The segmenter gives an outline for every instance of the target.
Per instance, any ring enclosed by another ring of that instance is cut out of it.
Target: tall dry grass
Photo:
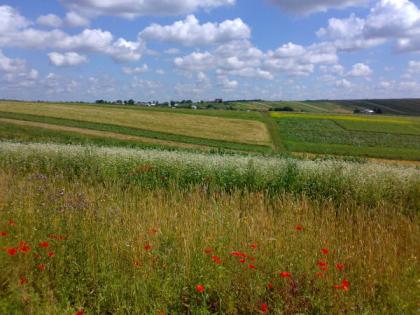
[[[0,174],[0,230],[9,234],[0,238],[0,245],[5,251],[0,252],[0,314],[72,314],[81,309],[88,314],[261,314],[263,304],[267,304],[268,314],[417,314],[419,307],[419,254],[420,224],[418,212],[406,212],[403,205],[387,201],[372,206],[344,198],[340,204],[283,193],[268,198],[265,192],[230,191],[208,192],[199,187],[186,190],[154,188],[146,189],[114,182],[89,183],[54,173],[16,173],[10,168],[4,167]],[[19,244],[23,240],[31,250],[27,254],[19,250]],[[236,251],[246,254],[245,263],[240,262],[241,258],[231,254]],[[12,257],[6,253],[9,248],[18,248],[18,253]],[[328,270],[320,271],[319,261],[328,263]],[[280,272],[291,272],[291,277],[281,278]],[[343,279],[351,284],[336,289]],[[204,293],[197,292],[196,285],[204,286]],[[40,247],[38,243],[47,241],[49,248]],[[344,264],[344,270],[338,270],[335,264]],[[56,256],[48,257],[47,252],[53,252]],[[40,264],[44,264],[45,270],[39,270]],[[321,249],[328,249],[328,254],[322,253]]]

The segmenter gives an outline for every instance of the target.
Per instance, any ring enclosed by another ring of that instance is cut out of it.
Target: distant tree
[[[375,108],[374,110],[376,114],[383,114],[383,112],[381,108]]]
[[[132,99],[131,99],[127,101],[127,104],[130,105],[134,105],[135,103],[136,102]]]
[[[117,99],[116,104],[122,104],[123,103],[122,100],[118,100]]]
[[[277,107],[269,109],[269,111],[280,111],[293,112],[294,110],[294,109],[288,106],[284,106],[286,107]]]
[[[357,114],[361,113],[360,109],[356,109],[352,112],[355,114]]]
[[[94,103],[99,104],[104,104],[107,102],[105,101],[101,99],[102,100],[96,100],[96,102]]]

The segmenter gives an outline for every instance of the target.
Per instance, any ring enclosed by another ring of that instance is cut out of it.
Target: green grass
[[[275,153],[276,152],[284,152],[285,148],[276,122],[271,116],[268,112],[266,113],[262,113],[263,121],[266,125],[271,137],[273,144]]]
[[[275,117],[284,144],[288,151],[297,152],[308,152],[324,154],[331,154],[361,156],[395,159],[420,160],[420,124],[418,119],[386,117],[345,116],[298,114],[271,114]]]

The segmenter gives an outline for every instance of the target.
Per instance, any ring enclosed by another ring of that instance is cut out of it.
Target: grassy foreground
[[[418,213],[411,216],[404,215],[404,208],[386,203],[372,208],[348,203],[338,206],[328,202],[314,202],[307,199],[281,195],[274,199],[266,198],[265,193],[204,193],[201,189],[185,192],[174,190],[146,190],[133,187],[122,189],[120,185],[94,185],[68,180],[52,174],[30,174],[17,176],[7,171],[0,171],[1,212],[0,265],[0,314],[74,314],[81,309],[86,314],[261,314],[266,307],[271,314],[416,314],[418,306],[420,268],[418,259],[420,230]]]
[[[75,314],[80,311],[87,314],[415,314],[418,310],[420,267],[418,254],[420,250],[419,169],[339,161],[305,161],[237,156],[226,156],[146,150],[130,150],[72,146],[0,143],[0,269],[0,314]]]

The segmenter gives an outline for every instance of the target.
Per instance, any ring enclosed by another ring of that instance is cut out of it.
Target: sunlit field
[[[278,113],[273,113],[272,117],[276,120],[280,136],[287,150],[297,152],[308,152],[324,154],[331,154],[361,156],[395,159],[420,160],[420,120],[416,117],[378,116],[315,114],[304,114],[294,113],[290,114]]]
[[[0,275],[0,314],[11,314],[168,314],[415,314],[418,310],[420,268],[418,259],[420,234],[419,205],[420,176],[418,169],[366,163],[329,160],[309,161],[285,159],[211,155],[153,150],[132,150],[71,146],[1,143],[0,148],[0,264],[3,271]]]
[[[64,119],[134,128],[185,136],[191,136],[199,138],[243,143],[267,145],[271,141],[263,123],[256,121],[246,119],[234,119],[230,118],[188,114],[165,111],[157,111],[128,109],[126,108],[122,109],[110,106],[70,105],[38,103],[26,103],[0,102],[0,112],[31,115],[54,118]]]

